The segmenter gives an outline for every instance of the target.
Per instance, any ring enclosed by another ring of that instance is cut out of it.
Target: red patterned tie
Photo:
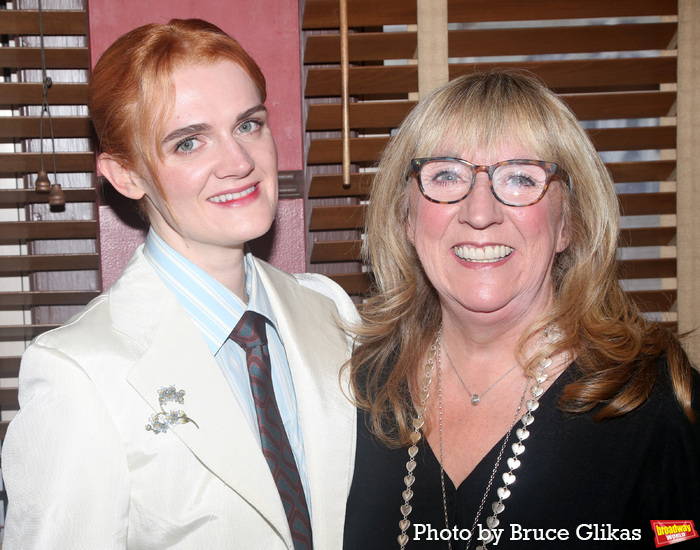
[[[230,338],[245,350],[251,385],[262,444],[263,454],[267,461],[276,483],[289,523],[295,550],[312,550],[311,528],[308,509],[302,484],[293,453],[278,409],[271,377],[271,365],[267,343],[265,317],[255,312],[246,311],[232,332]]]

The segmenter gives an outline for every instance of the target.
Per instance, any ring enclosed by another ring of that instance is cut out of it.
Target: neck
[[[160,237],[171,247],[180,254],[203,270],[232,292],[247,304],[248,298],[246,291],[246,281],[244,257],[245,255],[244,244],[227,247],[223,247],[215,245],[209,245],[199,242],[192,242],[176,232],[162,227],[153,226]]]
[[[521,337],[535,318],[524,319],[519,323],[514,323],[509,326],[505,323],[480,325],[472,320],[467,321],[457,318],[448,311],[443,310],[443,326],[442,339],[456,370],[474,392],[482,391],[518,363],[518,345]],[[524,349],[525,355],[531,355],[526,351],[536,345],[541,334],[532,337]]]

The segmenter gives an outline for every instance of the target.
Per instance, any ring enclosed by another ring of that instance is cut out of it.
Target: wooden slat
[[[416,24],[416,2],[378,2],[374,0],[349,0],[348,5],[348,23],[349,27],[366,26],[374,27],[383,25]],[[333,28],[338,29],[340,24],[339,13],[339,3],[335,0],[306,0],[302,24],[303,30],[327,28]]]
[[[307,162],[309,165],[320,164],[332,164],[342,162],[343,146],[343,139],[330,139],[312,140],[308,154]],[[373,163],[378,160],[381,153],[390,138],[388,137],[374,137],[350,138],[350,148],[351,162],[355,163],[366,162]]]
[[[379,101],[377,102],[351,103],[349,107],[350,124],[353,129],[372,128],[394,128],[400,125],[407,114],[415,105],[416,101]],[[310,105],[306,122],[306,131],[339,130],[342,126],[341,104],[325,104],[317,103]]]
[[[39,138],[41,127],[41,117],[30,117],[13,116],[0,118],[0,139],[18,139]],[[88,138],[92,136],[93,130],[89,117],[80,116],[52,116],[53,133],[56,138]],[[43,120],[43,134],[45,138],[50,136],[50,125],[47,115]]]
[[[0,84],[0,106],[27,105],[41,105],[43,102],[43,91],[41,83],[27,83],[5,82]],[[51,105],[83,105],[87,103],[87,83],[77,83],[73,84],[65,83],[54,83],[48,93],[48,98]]]
[[[58,271],[91,270],[95,270],[99,268],[100,264],[100,258],[98,253],[91,253],[89,254],[50,254],[15,256],[0,256],[0,274],[5,275],[18,275],[33,272]]]
[[[368,32],[366,33],[352,33],[348,35],[348,53],[350,62],[373,60],[406,59],[415,59],[417,44],[417,32]],[[304,53],[304,64],[340,63],[340,34],[316,34],[308,36]]]
[[[660,50],[667,49],[677,30],[677,22],[667,23],[569,26],[555,27],[511,28],[455,30],[449,31],[449,56],[453,58],[462,57],[531,55],[586,53],[615,51]],[[348,39],[349,60],[353,62],[364,61],[379,61],[393,59],[414,59],[416,55],[417,32],[368,32],[349,34]],[[338,34],[317,34],[308,36],[306,45],[304,63],[309,64],[340,63],[340,38]],[[548,38],[544,41],[543,34]]]
[[[676,277],[676,258],[662,258],[660,259],[651,259],[627,260],[620,262],[619,273],[621,279],[663,278],[672,278]]]
[[[34,189],[2,189],[0,192],[0,208],[14,208],[29,204],[44,203],[48,203],[48,194],[37,193]],[[67,203],[95,202],[97,199],[97,191],[93,188],[68,188],[63,190]]]
[[[0,292],[0,309],[18,308],[45,305],[85,305],[100,293],[96,291],[19,291],[17,292]]]
[[[649,290],[647,291],[632,291],[627,293],[643,312],[648,312],[669,311],[676,301],[677,295],[677,290]]]
[[[474,0],[448,0],[448,14],[450,22],[474,22],[522,20],[572,19],[606,18],[641,16],[676,15],[678,10],[676,0],[586,0],[561,2],[561,0],[516,0],[512,1]]]
[[[83,10],[42,10],[42,18],[43,34],[48,35],[87,35],[87,13]],[[39,35],[40,31],[39,24],[39,14],[37,10],[2,10],[2,17],[0,17],[0,34],[13,35]]]
[[[642,228],[622,229],[620,237],[620,246],[630,247],[651,246],[667,246],[675,244],[676,231],[676,227],[653,227],[651,228]]]
[[[606,165],[616,183],[626,183],[656,181],[669,181],[674,174],[676,166],[676,160],[652,161],[606,163]]]
[[[45,61],[47,69],[90,69],[90,60],[88,48],[45,48]],[[42,69],[41,50],[38,48],[6,47],[7,48],[0,48],[0,67],[16,69]]]
[[[622,215],[630,216],[647,215],[667,215],[676,213],[676,193],[669,192],[663,193],[649,193],[619,194],[618,198],[620,202],[620,211]]]
[[[0,388],[0,407],[4,410],[19,410],[18,393],[18,388]]]
[[[369,273],[364,272],[359,273],[341,274],[330,274],[327,276],[337,283],[349,294],[366,294],[370,287],[371,282]]]
[[[599,25],[517,28],[453,30],[449,32],[449,57],[457,57],[534,55],[609,52],[613,51],[662,50],[667,49],[677,31],[677,23]]]
[[[18,173],[36,173],[41,167],[41,158],[40,153],[0,153],[0,177],[12,177]],[[95,168],[95,157],[93,152],[57,152],[55,156],[56,158],[56,170],[58,173],[73,172],[79,172],[86,173],[93,172]],[[53,169],[53,157],[50,150],[48,153],[45,148],[44,168],[51,173]]]
[[[598,151],[673,149],[676,145],[676,126],[649,126],[644,127],[607,128],[593,129],[588,131],[590,137]]]
[[[54,324],[40,325],[10,325],[0,326],[0,341],[10,341],[26,339],[31,339],[60,325]]]
[[[561,94],[560,97],[566,102],[577,117],[581,120],[619,119],[667,117],[675,105],[676,97],[676,92],[670,91],[641,91],[639,92],[595,93]]]
[[[309,198],[354,197],[367,198],[370,190],[373,177],[372,173],[363,173],[359,174],[351,174],[350,183],[350,188],[343,187],[342,175],[314,175],[311,182],[309,190]]]
[[[365,205],[342,205],[340,206],[314,206],[309,224],[309,231],[322,231],[343,230],[358,229],[363,227]]]
[[[448,78],[453,79],[461,75],[507,67],[535,73],[550,87],[561,93],[608,91],[619,89],[636,89],[645,90],[663,83],[676,83],[676,57],[637,58],[539,61],[459,64],[450,64]],[[353,95],[370,94],[391,94],[417,92],[417,66],[413,65],[350,67],[349,93]],[[339,68],[309,68],[305,92],[305,97],[339,96],[341,90]]]
[[[349,67],[349,93],[353,95],[362,94],[387,94],[416,92],[418,80],[417,73],[417,66],[400,65],[399,66],[359,67]],[[340,68],[309,68],[305,91],[305,97],[330,96],[340,96],[341,90]]]
[[[321,263],[347,261],[355,261],[359,260],[362,240],[346,240],[344,241],[318,241],[314,243],[310,260],[311,263]]]
[[[515,1],[495,0],[448,0],[448,16],[450,22],[509,21],[515,19],[524,20],[613,17],[668,15],[677,15],[677,0],[592,0],[565,2],[558,0],[521,0]],[[378,2],[374,0],[349,0],[348,5],[348,26],[353,27],[416,23],[416,6],[414,2]],[[339,27],[339,12],[337,0],[306,0],[302,25],[303,30]]]
[[[4,439],[6,435],[9,424],[9,421],[0,421],[0,439]]]
[[[676,82],[676,57],[662,57],[603,59],[536,61],[502,63],[450,64],[450,80],[462,74],[470,74],[476,71],[487,71],[497,68],[509,67],[529,71],[536,74],[551,88],[560,93],[607,91],[615,91],[617,87],[629,90],[639,89],[644,90],[663,84]]]
[[[10,356],[6,357],[0,357],[0,378],[15,378],[18,376],[20,368],[21,358],[20,356]]]
[[[67,221],[37,221],[0,222],[0,242],[6,243],[20,240],[57,239],[93,239],[97,237],[98,227],[97,221],[93,220],[71,220]]]

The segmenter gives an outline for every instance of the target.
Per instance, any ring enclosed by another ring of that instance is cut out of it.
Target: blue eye
[[[528,187],[537,186],[537,183],[528,177],[521,175],[514,175],[509,178],[506,185],[517,187]]]
[[[196,138],[190,137],[178,143],[176,147],[176,151],[186,153],[193,151],[196,147]]]
[[[262,127],[262,122],[255,120],[249,120],[242,123],[239,127],[239,131],[244,134],[252,133],[256,131]]]
[[[455,172],[444,170],[441,172],[436,174],[430,178],[430,182],[434,184],[441,185],[449,185],[461,182],[461,178]]]

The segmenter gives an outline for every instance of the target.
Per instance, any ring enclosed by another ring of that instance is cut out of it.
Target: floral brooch
[[[184,400],[185,390],[176,390],[175,385],[167,387],[161,387],[158,391],[158,399],[161,411],[150,416],[149,423],[144,427],[148,431],[152,431],[156,434],[166,432],[170,426],[177,424],[193,423],[199,430],[199,427],[195,421],[188,417],[184,411],[172,409],[166,412],[163,406],[169,402],[184,404]]]

